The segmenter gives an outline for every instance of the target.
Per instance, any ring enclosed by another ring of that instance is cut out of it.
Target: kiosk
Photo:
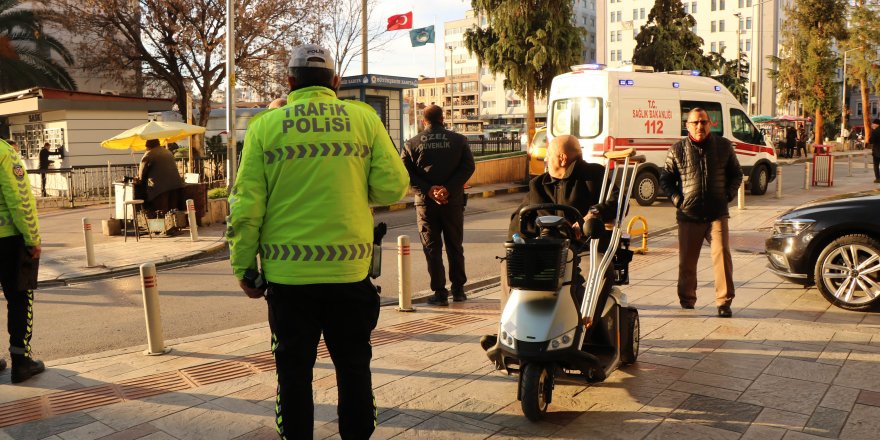
[[[340,99],[355,99],[369,104],[376,110],[398,151],[400,150],[405,141],[403,129],[404,125],[404,107],[403,90],[418,87],[418,78],[413,78],[371,74],[364,75],[350,76],[342,78],[337,95]]]

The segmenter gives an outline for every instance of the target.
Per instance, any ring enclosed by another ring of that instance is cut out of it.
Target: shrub
[[[228,190],[224,187],[218,188],[210,189],[207,194],[208,199],[217,199],[228,198]]]

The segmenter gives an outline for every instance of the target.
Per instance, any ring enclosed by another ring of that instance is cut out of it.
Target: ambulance
[[[669,147],[687,135],[685,124],[688,112],[695,107],[706,109],[711,120],[711,131],[728,139],[733,144],[751,194],[760,195],[766,193],[769,183],[776,177],[777,157],[774,147],[766,145],[762,134],[754,125],[736,98],[721,84],[712,78],[701,76],[698,71],[654,72],[651,67],[629,66],[624,69],[607,69],[598,64],[572,66],[572,71],[553,78],[549,95],[547,132],[548,142],[557,136],[569,134],[579,138],[585,161],[603,164],[603,154],[608,151],[633,147],[646,157],[646,163],[641,166],[634,185],[633,196],[641,206],[651,205],[661,193],[658,181]]]

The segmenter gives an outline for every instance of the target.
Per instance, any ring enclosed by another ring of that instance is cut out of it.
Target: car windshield
[[[581,139],[597,137],[601,133],[602,121],[602,98],[590,97],[580,97],[555,100],[552,106],[552,115],[551,128],[553,136],[572,135]]]
[[[541,130],[536,133],[533,140],[532,146],[536,148],[545,148],[547,144],[547,136],[545,130]]]

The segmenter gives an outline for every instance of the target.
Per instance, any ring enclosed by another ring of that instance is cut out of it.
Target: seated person
[[[141,161],[139,171],[139,183],[144,193],[138,197],[144,197],[144,207],[148,215],[154,216],[160,213],[165,213],[173,209],[178,209],[179,201],[179,190],[184,186],[172,153],[160,144],[159,140],[154,139],[146,141],[146,151]]]
[[[582,149],[576,137],[567,134],[553,139],[548,146],[545,159],[548,171],[532,179],[529,183],[529,191],[520,205],[512,215],[508,233],[509,238],[514,233],[519,232],[520,225],[519,210],[526,206],[537,204],[550,203],[564,204],[576,208],[586,221],[596,217],[604,222],[612,220],[616,214],[617,187],[613,188],[611,199],[612,203],[598,203],[605,171],[605,166],[585,162],[582,158]],[[549,215],[554,213],[539,211],[538,215]]]
[[[584,162],[582,155],[582,149],[576,137],[568,135],[563,135],[553,139],[547,147],[546,159],[548,171],[532,179],[529,184],[529,191],[520,205],[512,215],[508,235],[519,232],[520,225],[519,210],[526,206],[545,203],[555,203],[575,207],[584,217],[585,222],[595,218],[605,222],[613,220],[617,212],[618,188],[611,187],[611,203],[598,203],[606,168],[601,165]],[[509,292],[507,284],[506,264],[502,262],[501,279],[501,310],[505,306]],[[581,282],[572,285],[572,293],[578,306],[583,296],[583,278],[579,276]],[[496,335],[491,335],[483,338],[490,346],[494,345]],[[556,215],[556,213],[538,211],[538,215]],[[611,284],[606,282],[604,290],[610,291]]]

